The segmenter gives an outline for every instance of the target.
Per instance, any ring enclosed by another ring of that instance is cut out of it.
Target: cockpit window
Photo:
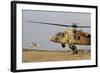
[[[60,32],[55,35],[60,36],[61,32]]]
[[[65,36],[64,33],[61,33],[61,36],[64,37]]]
[[[66,35],[62,32],[60,32],[56,34],[56,36],[63,37]]]

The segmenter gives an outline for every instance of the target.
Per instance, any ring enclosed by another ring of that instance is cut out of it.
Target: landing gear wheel
[[[62,44],[62,47],[65,48],[65,44]]]
[[[78,52],[77,47],[73,44],[69,44],[69,48],[73,51],[73,54],[78,54]]]

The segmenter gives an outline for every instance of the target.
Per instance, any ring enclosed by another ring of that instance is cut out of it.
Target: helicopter
[[[34,23],[45,24],[58,26],[67,27],[72,27],[72,29],[68,29],[61,32],[55,33],[55,35],[50,38],[50,41],[56,43],[60,43],[63,48],[67,47],[66,46],[67,43],[68,45],[68,46],[73,52],[73,54],[78,54],[78,51],[76,45],[91,45],[91,37],[90,33],[84,32],[81,30],[75,29],[78,28],[90,28],[90,26],[77,26],[77,24],[76,23],[72,23],[72,25],[68,25],[58,24],[53,23],[39,22],[28,21],[26,22]]]

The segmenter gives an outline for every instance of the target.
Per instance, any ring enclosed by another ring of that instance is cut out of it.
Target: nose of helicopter
[[[54,41],[55,40],[54,36],[50,36],[49,39],[50,41]]]
[[[55,42],[55,38],[53,36],[50,40],[50,41]]]
[[[50,41],[55,42],[57,42],[58,38],[59,37],[53,36],[49,37],[50,39]]]

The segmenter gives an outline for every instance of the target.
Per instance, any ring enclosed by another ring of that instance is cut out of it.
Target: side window
[[[80,36],[77,36],[77,39],[80,40]]]
[[[73,35],[73,39],[78,40],[80,40],[80,36],[76,35]]]
[[[59,36],[61,33],[60,32],[55,35]]]
[[[91,35],[86,36],[89,38],[91,38]]]

